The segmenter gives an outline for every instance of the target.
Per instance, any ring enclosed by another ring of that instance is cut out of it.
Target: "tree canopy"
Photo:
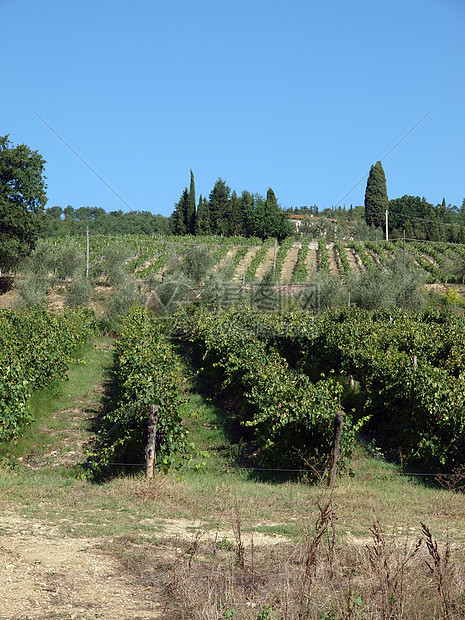
[[[379,227],[384,225],[385,221],[385,213],[388,208],[389,203],[386,185],[386,180],[383,168],[381,162],[377,161],[375,165],[371,167],[367,182],[365,197],[365,217],[366,223],[370,226],[374,226]]]
[[[53,206],[45,209],[44,226],[44,235],[50,237],[71,235],[84,235],[88,226],[90,234],[111,235],[122,235],[126,234],[139,235],[148,235],[169,233],[168,217],[160,215],[155,215],[148,211],[132,211],[125,213],[121,210],[108,212],[99,207],[80,207],[76,209],[69,205],[63,209],[59,206]]]
[[[189,191],[186,187],[170,218],[170,229],[175,234],[182,235],[187,233],[198,235],[216,234],[226,236],[238,236],[266,238],[275,237],[282,239],[291,234],[292,230],[286,215],[279,205],[273,190],[269,188],[265,199],[259,194],[252,194],[245,189],[239,197],[236,191],[232,191],[223,179],[218,178],[207,199],[200,197],[196,212],[191,211],[195,195],[194,177],[191,169],[191,182]]]
[[[7,135],[0,138],[0,268],[4,270],[14,268],[20,260],[31,252],[42,231],[42,220],[43,210],[46,203],[46,188],[44,172],[45,160],[37,151],[33,151],[26,145],[13,146]]]

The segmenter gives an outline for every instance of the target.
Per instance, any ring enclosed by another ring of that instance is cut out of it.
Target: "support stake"
[[[152,479],[154,474],[154,467],[156,460],[156,439],[158,423],[158,405],[150,405],[150,413],[148,423],[148,436],[145,450],[146,466],[146,479]]]
[[[343,418],[344,414],[341,412],[337,412],[335,417],[333,441],[331,450],[329,470],[327,484],[328,487],[333,488],[335,484],[338,464],[340,459],[340,449],[343,424]]]

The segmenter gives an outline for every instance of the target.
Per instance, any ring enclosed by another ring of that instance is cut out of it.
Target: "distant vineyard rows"
[[[127,270],[141,280],[153,275],[161,278],[168,266],[181,260],[183,255],[192,247],[201,245],[209,248],[216,269],[227,266],[236,282],[260,282],[268,271],[274,270],[277,280],[282,283],[306,283],[314,272],[321,271],[341,277],[350,273],[357,273],[385,263],[396,254],[403,254],[403,241],[357,242],[340,242],[329,243],[324,240],[294,242],[289,238],[276,245],[274,240],[235,238],[226,238],[214,236],[196,237],[180,237],[172,236],[140,238],[136,237],[90,237],[90,267],[98,265],[109,247],[119,247],[127,256]],[[465,261],[465,246],[442,243],[410,242],[406,242],[406,261],[425,274],[426,283],[462,283],[462,276],[457,274],[457,262]],[[52,253],[64,243],[74,243],[85,255],[86,249],[86,237],[72,238],[48,240]]]

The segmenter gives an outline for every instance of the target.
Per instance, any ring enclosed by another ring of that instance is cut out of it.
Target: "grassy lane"
[[[33,394],[30,403],[30,410],[34,421],[15,444],[0,445],[0,457],[7,463],[34,468],[47,466],[60,469],[61,465],[78,464],[83,455],[82,451],[83,445],[89,438],[91,421],[97,412],[102,394],[105,375],[112,362],[112,341],[108,339],[100,339],[93,344],[82,347],[75,355],[75,362],[69,368],[67,381],[55,383],[51,389],[42,390]]]

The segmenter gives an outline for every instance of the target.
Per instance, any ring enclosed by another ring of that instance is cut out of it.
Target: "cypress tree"
[[[200,194],[199,201],[197,208],[195,223],[195,235],[207,235],[211,234],[211,227],[210,218],[209,205],[206,199],[202,197],[202,194]]]
[[[441,204],[440,209],[441,216],[443,216],[446,214],[447,210],[445,197],[444,196]]]
[[[187,218],[188,206],[188,193],[187,188],[185,188],[179,202],[175,204],[175,210],[171,217],[171,229],[173,234],[178,235],[183,235],[188,234]]]
[[[234,190],[231,195],[229,203],[229,208],[230,214],[228,235],[243,235],[243,232],[241,218],[241,209],[240,200],[235,190]]]
[[[188,196],[187,219],[186,225],[189,234],[195,234],[196,203],[195,198],[195,189],[194,176],[191,168],[190,173],[190,187]]]
[[[242,229],[242,234],[247,237],[255,236],[256,232],[256,224],[255,211],[254,198],[252,194],[245,189],[242,193],[240,201],[240,211],[241,215],[240,217]]]
[[[385,213],[388,208],[389,202],[387,192],[385,175],[380,161],[377,161],[375,165],[371,167],[367,182],[365,197],[365,220],[368,225],[373,225],[377,227],[385,227]]]
[[[276,237],[280,240],[291,234],[290,225],[285,215],[279,206],[274,192],[270,187],[267,192],[266,200],[264,204],[264,215],[263,238]]]
[[[220,177],[216,182],[209,196],[210,214],[212,231],[213,234],[229,235],[229,230],[230,204],[229,205],[230,195],[230,189]]]

